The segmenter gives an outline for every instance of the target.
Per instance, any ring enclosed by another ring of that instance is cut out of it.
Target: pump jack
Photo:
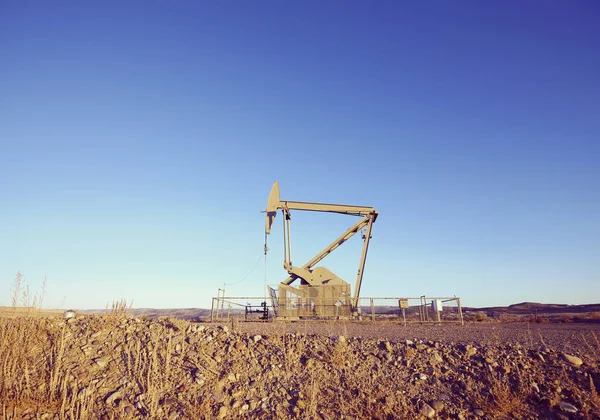
[[[368,248],[373,225],[379,213],[372,207],[290,201],[280,200],[279,184],[275,181],[269,196],[266,212],[265,240],[270,231],[278,210],[282,210],[284,226],[284,268],[290,276],[279,284],[278,293],[271,289],[271,297],[276,316],[281,319],[291,319],[305,317],[332,317],[345,318],[351,315],[357,316],[359,307],[359,298]],[[335,213],[362,217],[362,218],[328,246],[301,267],[292,264],[290,227],[291,210],[309,211]],[[325,267],[314,266],[364,227],[363,244],[353,297],[350,297],[350,285]],[[300,284],[298,288],[290,285],[300,278]]]

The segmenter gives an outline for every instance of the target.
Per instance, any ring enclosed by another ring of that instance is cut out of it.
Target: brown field
[[[465,325],[402,325],[396,322],[332,322],[252,323],[230,321],[219,324],[197,323],[171,318],[134,317],[119,309],[105,314],[80,315],[67,321],[57,316],[26,311],[17,316],[9,310],[0,311],[0,330],[0,419],[116,419],[283,418],[298,419],[371,418],[387,419],[406,418],[475,419],[600,418],[600,322],[557,323],[519,322],[470,322]]]
[[[595,342],[594,335],[600,338],[600,322],[578,323],[549,323],[545,324],[518,322],[512,323],[467,323],[463,326],[455,324],[431,325],[409,324],[405,326],[398,322],[351,322],[339,323],[323,321],[315,322],[294,322],[261,324],[256,322],[238,324],[236,329],[250,334],[272,334],[301,333],[309,335],[337,336],[342,335],[349,337],[375,339],[383,339],[396,342],[402,342],[406,340],[419,341],[437,341],[446,343],[463,344],[475,343],[480,346],[495,346],[503,344],[511,344],[533,349],[545,346],[561,351],[580,353],[593,352]]]
[[[28,317],[40,317],[57,316],[61,316],[64,311],[60,310],[54,310],[40,309],[32,307],[31,308],[13,307],[0,306],[0,318],[13,318],[25,316]]]

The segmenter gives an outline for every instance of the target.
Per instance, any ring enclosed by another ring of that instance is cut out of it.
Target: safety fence
[[[460,300],[457,296],[449,297],[433,297],[421,296],[419,297],[373,298],[360,298],[359,301],[360,316],[364,319],[369,319],[373,321],[380,320],[399,320],[405,323],[431,323],[454,322],[463,323],[462,309]]]
[[[277,299],[272,296],[266,299],[257,297],[230,297],[220,296],[212,299],[211,316],[211,321],[215,321],[234,318],[247,321],[334,319],[341,319],[371,321],[397,321],[405,324],[414,323],[463,323],[462,308],[459,297],[429,297],[425,296],[411,297],[360,298],[355,312],[347,301],[319,298],[312,298]]]

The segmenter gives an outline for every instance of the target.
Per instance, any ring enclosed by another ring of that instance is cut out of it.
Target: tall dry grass
[[[67,319],[24,316],[10,319],[0,317],[0,419],[109,419],[168,419],[170,409],[176,410],[183,419],[214,419],[224,407],[228,410],[227,418],[235,418],[238,408],[247,400],[243,393],[251,385],[261,389],[256,398],[258,407],[247,411],[257,418],[275,418],[279,416],[310,419],[339,417],[350,418],[414,418],[424,400],[419,390],[428,385],[415,379],[411,367],[429,357],[427,352],[405,344],[358,340],[346,336],[344,324],[327,324],[328,336],[319,336],[287,332],[285,327],[266,324],[262,339],[257,340],[223,332],[224,325],[194,337],[204,340],[200,345],[194,345],[193,323],[176,319],[134,320],[128,314],[129,304],[122,300],[115,303],[106,314]],[[524,380],[491,374],[488,378],[471,376],[465,379],[467,387],[466,396],[452,393],[452,383],[439,382],[430,398],[443,393],[453,396],[468,411],[473,404],[484,410],[487,418],[534,418],[531,384]],[[560,378],[562,388],[578,391],[574,401],[587,418],[600,418],[600,403],[594,380],[565,370]],[[377,362],[379,354],[392,344],[393,360]],[[556,406],[562,397],[557,393],[550,402]],[[591,341],[600,348],[597,338],[592,335]],[[457,413],[441,413],[450,417]]]
[[[163,418],[167,415],[161,407],[161,402],[181,385],[183,367],[180,359],[173,360],[174,348],[173,332],[150,334],[148,341],[132,340],[125,342],[113,334],[123,318],[116,315],[118,311],[106,316],[90,315],[86,321],[93,325],[88,338],[75,337],[74,330],[69,325],[70,320],[24,316],[9,318],[0,318],[0,419],[50,419],[57,415],[61,419],[103,419]],[[197,397],[176,403],[187,418],[213,418],[214,414],[202,394]],[[94,339],[102,342],[104,351],[100,354],[84,355],[85,347]],[[110,403],[106,402],[111,393],[123,389],[119,381],[125,378],[132,385],[128,391]],[[215,385],[219,375],[214,375],[206,381]],[[108,366],[101,366],[94,362],[98,357]]]
[[[49,334],[48,320],[43,318],[20,317],[12,319],[0,318],[0,360],[1,364],[0,377],[0,404],[4,418],[19,418],[25,414],[24,410],[36,413],[42,410],[58,411],[64,402],[64,390],[68,388],[67,383],[67,374],[63,365],[64,335],[56,334]]]
[[[18,271],[11,285],[10,291],[11,301],[11,306],[15,312],[18,310],[24,310],[32,312],[36,310],[41,311],[46,293],[47,283],[47,278],[45,275],[42,283],[41,283],[39,291],[33,293],[22,272]]]

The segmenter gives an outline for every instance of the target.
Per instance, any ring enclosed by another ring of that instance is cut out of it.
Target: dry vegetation
[[[346,334],[346,325],[324,324],[324,333],[316,334],[288,330],[286,324],[260,324],[261,333],[245,331],[245,324],[204,325],[183,320],[136,318],[127,315],[128,305],[122,301],[109,307],[107,313],[72,318],[20,316],[0,319],[0,414],[3,419],[117,419],[280,418],[330,419],[337,418],[437,418],[468,419],[481,417],[493,419],[562,418],[600,418],[600,401],[597,390],[600,385],[600,344],[594,332],[581,335],[587,343],[569,361],[563,352],[543,344],[528,346],[504,342],[502,337],[489,337],[487,342],[455,343],[442,340],[393,340],[361,337]],[[389,323],[386,328],[403,328]]]

